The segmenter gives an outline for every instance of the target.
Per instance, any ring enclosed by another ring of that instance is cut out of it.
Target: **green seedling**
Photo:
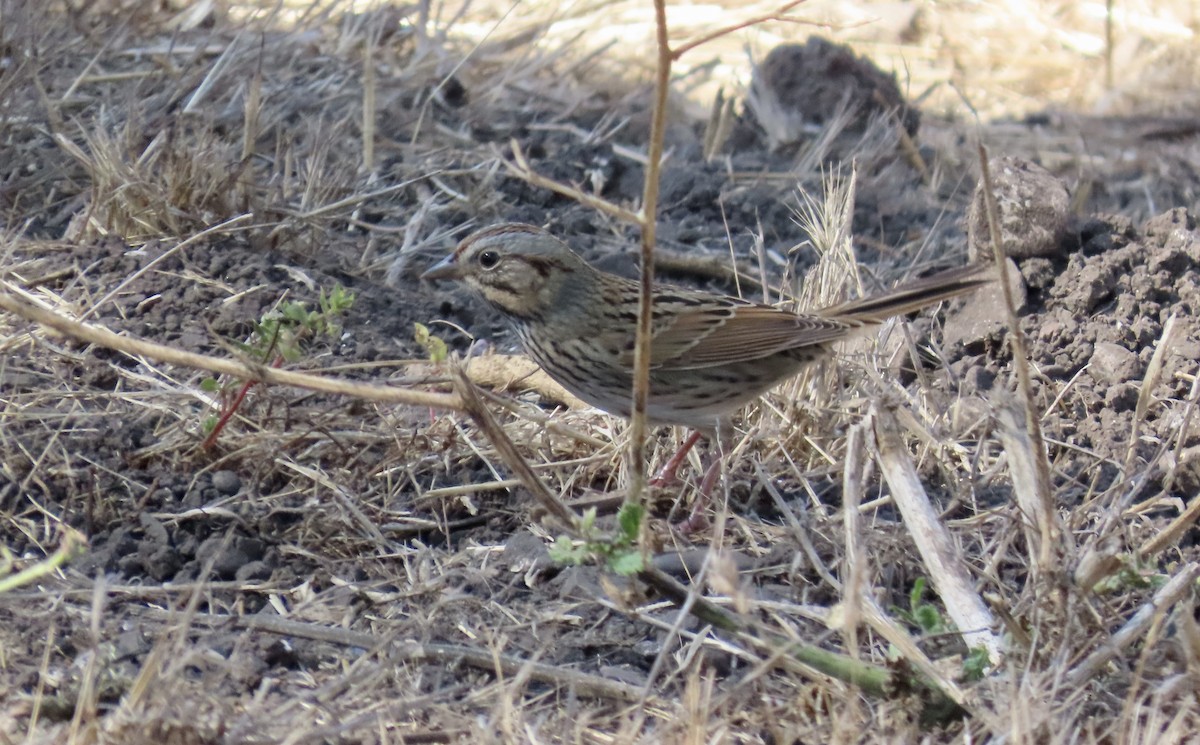
[[[445,361],[448,356],[448,349],[444,340],[432,334],[428,327],[420,323],[414,323],[414,338],[416,342],[426,353],[431,362],[439,364]]]
[[[945,633],[950,630],[938,608],[934,605],[923,601],[923,597],[928,581],[923,577],[916,580],[909,597],[909,610],[895,608],[894,611],[899,618],[921,630],[925,634],[938,634]]]
[[[550,550],[550,557],[561,564],[578,565],[590,559],[602,560],[609,569],[622,576],[632,575],[644,569],[644,557],[637,542],[645,510],[639,503],[625,503],[618,513],[618,527],[614,535],[603,535],[595,525],[596,509],[589,509],[584,513],[579,526],[580,539],[575,540],[561,535]]]
[[[249,341],[234,343],[247,357],[276,368],[303,359],[312,340],[324,337],[336,339],[342,333],[339,318],[351,308],[355,300],[353,293],[338,285],[327,293],[323,288],[318,295],[317,309],[310,309],[306,303],[289,300],[281,302],[256,322]],[[214,379],[201,380],[201,389],[207,392],[220,394],[223,400],[220,414],[206,419],[202,425],[206,435],[201,448],[208,449],[213,445],[228,422],[238,411],[249,391],[258,381],[235,382],[224,385]]]

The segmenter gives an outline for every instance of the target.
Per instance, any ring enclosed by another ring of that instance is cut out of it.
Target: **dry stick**
[[[642,235],[641,250],[641,273],[639,287],[639,309],[635,345],[629,454],[631,478],[629,502],[640,503],[645,486],[645,444],[647,432],[646,407],[648,399],[654,266],[653,253],[656,241],[656,219],[659,185],[659,174],[664,148],[667,100],[672,59],[667,30],[665,0],[654,0],[656,39],[658,53],[650,136],[648,146],[642,205],[639,217]]]
[[[777,10],[717,29],[698,38],[681,44],[672,54],[672,58],[677,60],[685,53],[708,42],[742,29],[767,21],[772,20],[795,23],[806,23],[804,21],[786,16],[787,12],[807,0],[791,0],[778,8]],[[663,26],[665,30],[665,15]],[[657,8],[659,3],[655,2]]]
[[[1026,427],[1035,459],[1036,498],[1041,504],[1031,516],[1037,518],[1041,538],[1033,567],[1044,575],[1052,570],[1056,554],[1065,538],[1065,533],[1057,520],[1050,517],[1055,516],[1049,464],[1039,417],[1035,411],[1025,338],[1019,322],[1005,254],[1001,245],[997,206],[989,168],[987,148],[981,143],[978,148],[984,191],[986,212],[994,258],[1005,301],[1011,348],[1013,352],[1013,363],[1023,404]]]
[[[178,350],[174,348],[134,338],[120,336],[104,328],[71,320],[18,295],[20,289],[7,282],[0,282],[0,309],[86,342],[133,355],[139,355],[164,362],[255,381],[293,386],[310,390],[352,396],[369,400],[464,411],[471,415],[509,466],[542,504],[573,531],[578,517],[550,493],[519,454],[512,442],[482,405],[474,387],[461,369],[456,367],[454,380],[457,394],[438,393],[367,384],[277,369],[253,362],[212,357]]]
[[[105,328],[69,319],[22,296],[19,288],[10,283],[0,281],[0,308],[22,318],[53,329],[78,340],[133,355],[140,355],[163,362],[259,382],[293,386],[309,390],[357,397],[362,399],[450,410],[464,410],[464,403],[458,395],[365,384],[341,379],[277,369],[250,361],[213,357],[189,352],[132,337],[121,336]]]
[[[916,642],[911,635],[880,607],[873,597],[864,595],[861,599],[861,616],[865,624],[897,650],[897,655],[931,683],[930,687],[965,709],[970,703],[970,697],[929,658]]]
[[[474,385],[460,365],[454,365],[453,370],[453,381],[455,390],[462,402],[462,408],[469,415],[495,448],[498,454],[532,494],[549,512],[559,519],[568,530],[576,533],[579,522],[578,516],[548,489],[521,455],[508,435],[497,423],[483,404]]]
[[[384,652],[403,660],[421,663],[435,663],[447,667],[457,664],[464,664],[490,672],[498,670],[507,675],[514,675],[524,670],[532,679],[549,684],[575,688],[579,694],[630,702],[639,701],[641,689],[618,681],[550,665],[532,662],[460,645],[433,643],[396,642],[370,634],[272,616],[237,616],[217,614],[197,613],[190,618],[190,622],[218,628],[226,625],[280,635],[291,636],[340,645]],[[140,615],[168,620],[178,618],[178,613],[149,608],[140,609]]]
[[[1012,405],[998,405],[995,415],[999,426],[997,432],[1008,461],[1008,469],[1019,508],[1023,517],[1021,523],[1026,540],[1031,548],[1041,545],[1044,538],[1042,527],[1048,524],[1057,524],[1059,518],[1052,508],[1048,514],[1043,514],[1047,507],[1046,501],[1038,498],[1037,470],[1037,450],[1021,417],[1020,406],[1013,402],[1008,402]]]
[[[1192,586],[1200,575],[1200,564],[1190,563],[1181,568],[1177,574],[1158,590],[1150,601],[1142,606],[1133,617],[1114,633],[1109,641],[1086,658],[1067,675],[1067,682],[1076,686],[1086,683],[1108,662],[1119,655],[1142,635],[1150,626],[1159,613],[1164,612],[1192,593]]]
[[[1136,552],[1137,556],[1144,559],[1156,554],[1179,541],[1187,530],[1200,518],[1200,496],[1195,496],[1189,503],[1183,512],[1172,521],[1169,525],[1139,547]]]
[[[1152,392],[1161,379],[1167,353],[1175,349],[1174,338],[1177,332],[1177,314],[1172,314],[1164,324],[1162,332],[1142,380],[1136,405],[1132,424],[1126,448],[1126,455],[1123,466],[1126,473],[1131,472],[1141,425],[1154,398]]]
[[[998,664],[1002,654],[1002,642],[990,631],[995,620],[974,587],[974,583],[965,568],[965,560],[956,544],[939,521],[898,434],[898,425],[893,415],[880,407],[874,411],[876,443],[880,468],[932,580],[934,586],[945,604],[947,613],[953,621],[968,647],[985,646],[993,664]]]
[[[859,655],[858,640],[858,626],[862,618],[863,587],[865,583],[867,568],[862,542],[862,522],[858,507],[862,503],[865,463],[865,433],[870,425],[868,420],[854,425],[849,432],[846,443],[846,459],[843,474],[843,518],[845,538],[845,556],[846,578],[842,594],[841,630],[850,654],[857,659]]]
[[[514,138],[510,143],[513,154],[513,162],[501,157],[501,162],[515,175],[532,185],[544,188],[627,222],[640,225],[643,219],[640,215],[602,198],[587,194],[574,187],[540,175],[530,166],[518,142]]]
[[[918,690],[924,698],[923,716],[943,723],[960,716],[966,697],[929,663],[923,673],[934,672],[932,676],[923,677],[901,669],[884,669],[823,648],[757,629],[754,623],[727,611],[694,593],[675,579],[656,569],[644,569],[637,574],[637,578],[679,607],[691,602],[690,612],[698,619],[732,635],[745,644],[770,655],[772,664],[812,675],[812,670],[859,687],[864,693],[877,698],[892,697],[899,691]],[[921,656],[918,650],[913,660]]]

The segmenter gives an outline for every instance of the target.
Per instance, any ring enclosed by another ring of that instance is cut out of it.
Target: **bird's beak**
[[[448,279],[461,279],[461,273],[460,268],[457,263],[455,254],[451,254],[424,272],[419,278],[423,280]]]

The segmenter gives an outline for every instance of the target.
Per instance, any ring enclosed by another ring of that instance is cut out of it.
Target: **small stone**
[[[981,354],[990,347],[994,348],[1002,339],[1006,328],[1008,315],[1003,290],[997,282],[974,291],[962,307],[948,314],[944,328],[944,342],[947,349],[952,350],[959,347],[967,354]],[[1008,272],[1018,312],[1027,303],[1027,290],[1014,262],[1008,258]]]
[[[239,476],[234,472],[227,470],[213,472],[212,479],[213,487],[220,493],[227,496],[231,496],[237,493],[241,488],[241,481]]]
[[[265,581],[271,578],[273,570],[271,566],[265,561],[258,560],[249,562],[239,567],[235,573],[235,579],[240,582],[259,581]]]
[[[205,566],[211,559],[213,576],[223,580],[234,579],[238,570],[243,566],[262,558],[265,548],[261,540],[235,536],[229,539],[227,545],[225,535],[215,535],[205,540],[198,548],[196,559],[201,566]]]
[[[148,552],[142,562],[145,574],[156,582],[165,582],[173,579],[181,567],[182,562],[177,552],[169,546],[159,546]]]
[[[555,565],[543,540],[529,531],[521,531],[516,533],[506,541],[503,554],[503,560],[508,564],[510,572],[519,573],[539,572]]]
[[[1033,257],[1023,260],[1020,265],[1021,274],[1027,286],[1034,289],[1042,289],[1051,285],[1055,281],[1059,274],[1051,260],[1043,257]]]
[[[1139,375],[1140,363],[1135,353],[1117,344],[1109,342],[1101,342],[1096,344],[1091,356],[1089,370],[1094,380],[1112,385],[1136,379]]]
[[[1138,398],[1138,388],[1132,384],[1127,382],[1115,385],[1109,388],[1105,395],[1105,406],[1110,409],[1119,412],[1132,410],[1136,405]]]
[[[992,159],[989,166],[997,213],[996,217],[1001,247],[1007,256],[1020,258],[1061,255],[1065,251],[1070,214],[1070,196],[1066,185],[1039,165],[1020,158],[1005,156]],[[973,262],[992,255],[992,244],[987,215],[982,179],[975,191],[967,216],[968,250]]]
[[[171,543],[168,531],[161,521],[152,516],[148,513],[143,512],[138,515],[138,520],[145,533],[146,540],[156,544],[165,546]]]
[[[996,375],[994,371],[981,364],[969,367],[962,379],[961,392],[965,394],[972,394],[990,391],[994,386],[996,379]]]

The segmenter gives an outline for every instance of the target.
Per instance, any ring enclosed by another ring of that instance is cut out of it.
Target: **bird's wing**
[[[823,345],[845,338],[856,329],[881,323],[889,317],[905,314],[972,290],[994,280],[985,267],[964,267],[913,282],[891,292],[852,301],[820,310],[813,315],[800,315],[769,306],[728,298],[702,297],[696,294],[663,292],[657,296],[652,327],[651,367],[660,370],[676,370],[702,368],[765,358],[787,350]],[[632,340],[620,361],[625,367],[632,367]]]
[[[833,319],[798,315],[768,306],[753,304],[713,303],[681,310],[655,319],[651,355],[651,367],[661,370],[704,368],[767,357],[785,350],[828,343],[842,338],[856,325]],[[632,366],[632,350],[624,362]]]

